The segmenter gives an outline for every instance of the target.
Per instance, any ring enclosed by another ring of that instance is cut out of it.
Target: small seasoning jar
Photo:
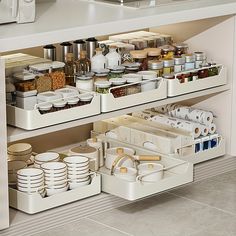
[[[79,105],[85,105],[90,104],[93,98],[93,95],[89,94],[87,94],[82,96],[81,96],[79,101]]]
[[[195,67],[196,69],[200,68],[206,59],[206,54],[203,52],[194,52],[195,58]]]
[[[109,81],[112,83],[112,87],[114,87],[110,90],[113,95],[116,99],[116,97],[126,96],[126,87],[116,87],[119,86],[125,85],[126,81],[126,79],[124,78],[114,78]]]
[[[185,70],[185,57],[177,56],[175,57],[174,58],[174,72],[177,73],[181,72]]]
[[[175,51],[175,47],[174,47],[170,45],[165,45],[158,48],[162,49],[161,50],[161,54],[163,59],[172,59],[174,55]]]
[[[65,109],[67,102],[68,101],[62,100],[60,101],[53,102],[53,111],[60,111]]]
[[[76,74],[76,87],[79,89],[87,91],[93,91],[93,79],[92,75],[82,75],[78,74],[77,76]]]
[[[172,45],[173,41],[172,36],[163,34],[160,35],[162,41],[162,45]]]
[[[184,83],[185,81],[185,79],[184,74],[179,74],[178,76],[177,74],[177,79],[178,79],[180,83]]]
[[[151,36],[149,37],[142,38],[147,41],[147,47],[150,48],[156,48],[156,39],[154,37]]]
[[[164,60],[163,61],[163,73],[165,74],[169,74],[173,72],[174,72],[174,60],[172,59],[166,59]]]
[[[163,74],[163,76],[161,76],[165,79],[175,79],[175,74],[173,73],[166,73],[168,74]]]
[[[99,81],[95,82],[95,84],[96,92],[101,94],[105,94],[109,93],[109,90],[111,86],[111,82],[109,81]]]
[[[208,76],[210,77],[211,76],[215,76],[219,74],[219,71],[217,67],[216,68],[216,63],[211,63],[211,65],[212,67],[208,69]]]
[[[184,55],[185,59],[185,70],[191,70],[195,69],[195,55],[193,54],[186,54]]]
[[[175,48],[175,55],[177,56],[181,56],[183,54],[187,54],[188,52],[188,45],[185,43],[176,43],[173,45]]]
[[[67,107],[70,108],[77,107],[80,99],[77,97],[73,97],[75,98],[68,98],[67,101]]]
[[[126,80],[127,78],[127,84],[131,84],[130,85],[126,87],[126,94],[129,95],[139,93],[141,92],[141,84],[137,82],[141,82],[142,81],[142,77],[141,75],[133,74],[127,74]],[[131,83],[136,83],[134,84]]]
[[[184,73],[182,76],[183,81],[184,83],[192,81],[192,78],[191,73]]]
[[[50,103],[42,103],[44,104],[40,104],[38,105],[38,109],[40,113],[41,114],[46,114],[52,112],[52,106],[54,106]]]
[[[148,61],[151,60],[159,60],[161,57],[161,49],[159,48],[147,48],[143,50],[146,51],[148,56]]]
[[[198,78],[201,79],[208,77],[209,77],[209,69],[203,68],[201,68],[198,72]]]
[[[163,73],[163,61],[157,60],[152,60],[148,61],[148,70],[155,71],[157,73],[157,77],[161,77]]]
[[[148,41],[144,39],[131,39],[133,40],[129,40],[129,43],[134,45],[135,46],[135,50],[143,50],[143,49],[148,47]]]
[[[123,76],[125,69],[125,67],[123,66],[118,66],[114,68],[110,68],[110,71],[108,75],[108,79],[115,78],[119,78]]]
[[[146,51],[142,50],[132,50],[134,51],[130,51],[130,53],[134,61],[134,62],[139,63],[139,70],[147,70],[148,68],[147,53]]]
[[[126,67],[125,72],[126,74],[133,73],[137,73],[139,70],[139,66],[135,66],[131,67]]]
[[[109,69],[104,69],[102,70],[95,70],[94,73],[95,73],[94,78],[94,82],[99,81],[108,81],[108,75],[110,71]]]

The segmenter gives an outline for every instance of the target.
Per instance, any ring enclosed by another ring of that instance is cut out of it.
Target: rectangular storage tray
[[[101,95],[101,112],[108,112],[121,109],[151,102],[156,101],[167,98],[167,85],[166,80],[162,79],[160,79],[158,87],[157,89],[147,91],[125,96],[115,98],[112,93],[102,94]]]
[[[7,105],[7,123],[10,125],[21,128],[27,130],[32,130],[49,126],[58,124],[75,120],[95,115],[100,114],[100,95],[94,93],[94,96],[90,104],[85,105],[54,112],[49,113],[45,114],[41,114],[37,109],[31,110],[25,110],[11,105]]]
[[[176,164],[181,164],[176,167],[168,171],[165,171],[163,179],[159,181],[154,183],[132,182],[126,181],[118,178],[112,175],[110,175],[110,171],[104,167],[100,168],[99,172],[102,176],[102,191],[131,201],[135,200],[152,195],[184,184],[189,183],[193,181],[193,164],[187,162],[182,160],[159,154],[163,157],[158,163],[165,164],[163,165],[167,167]],[[146,150],[133,145],[131,145],[114,140],[108,139],[104,139],[109,143],[110,147],[121,146],[128,147],[132,148],[136,150],[137,154],[150,155],[156,155],[156,152]]]
[[[101,177],[98,173],[97,175],[93,177],[91,182],[89,185],[80,187],[76,189],[71,190],[61,193],[53,195],[49,197],[42,198],[39,193],[31,194],[27,194],[19,191],[10,187],[9,188],[9,201],[10,207],[14,208],[21,211],[29,214],[33,214],[47,210],[53,208],[70,203],[76,201],[101,193]]]
[[[172,97],[197,91],[206,89],[219,86],[221,85],[225,85],[227,82],[227,71],[225,67],[220,65],[220,70],[219,75],[196,80],[184,83],[180,83],[179,79],[175,78],[176,79],[169,79],[168,82],[168,90],[167,95],[168,97]],[[192,70],[195,71],[197,70]]]

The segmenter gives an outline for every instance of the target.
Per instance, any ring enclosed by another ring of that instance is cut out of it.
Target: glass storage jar
[[[118,87],[116,86],[121,86],[126,84],[126,79],[124,78],[114,78],[109,81],[112,83],[112,89],[110,90],[113,95],[116,99],[116,97],[126,96],[126,89],[125,85],[124,87]]]
[[[144,39],[140,38],[141,39],[135,39],[129,40],[129,43],[134,45],[135,46],[135,50],[143,50],[143,49],[148,47],[148,41]]]
[[[181,56],[183,54],[187,54],[188,52],[188,45],[185,43],[176,43],[173,45],[175,48],[175,55],[177,56]]]
[[[127,84],[131,84],[130,85],[126,87],[126,94],[129,95],[139,93],[141,92],[141,84],[137,82],[141,82],[142,80],[142,75],[134,74],[126,74],[128,75],[124,75],[123,78],[125,78],[127,80]],[[136,84],[133,84],[134,83]]]
[[[195,55],[193,54],[186,54],[184,55],[185,59],[185,70],[191,70],[195,69]]]
[[[173,72],[174,72],[174,60],[172,59],[164,59],[163,62],[163,73],[165,74],[169,74]]]
[[[195,58],[195,68],[197,69],[201,67],[202,65],[206,60],[206,54],[203,52],[194,52]]]
[[[105,94],[109,93],[109,90],[111,86],[111,82],[109,81],[97,81],[96,83],[95,81],[95,86],[97,94],[98,93]]]
[[[162,44],[162,46],[165,45],[172,45],[173,41],[172,36],[163,34],[160,35],[160,36]]]
[[[201,79],[209,77],[209,69],[203,68],[201,68],[198,72],[198,78]]]
[[[162,77],[163,71],[163,61],[157,60],[152,60],[148,61],[148,70],[155,71],[157,73],[157,77]]]
[[[177,73],[181,72],[185,70],[185,58],[180,56],[176,56],[175,58],[174,56],[174,72]]]
[[[86,91],[93,91],[93,74],[88,74],[84,75],[78,74],[76,76],[76,87],[79,89]]]
[[[132,50],[134,51],[130,51],[130,53],[135,63],[139,63],[139,70],[147,70],[148,68],[147,53],[146,51],[142,50]]]
[[[148,61],[151,60],[159,60],[161,56],[161,49],[157,48],[147,48],[143,50],[146,51],[148,56]]]
[[[108,75],[110,71],[111,70],[105,69],[101,70],[96,70],[95,73],[94,78],[94,82],[99,81],[108,81]]]
[[[161,50],[161,54],[163,59],[172,59],[174,55],[175,49],[173,46],[169,45],[166,45],[159,47]]]
[[[123,76],[124,75],[125,67],[123,66],[118,66],[116,67],[115,67],[111,69],[110,70],[109,74],[108,75],[108,79],[115,78],[119,78]]]
[[[75,62],[76,64],[76,72],[82,75],[84,75],[91,71],[91,63],[89,59],[88,60],[86,51],[80,51],[80,58]]]
[[[75,75],[76,67],[74,61],[74,57],[73,53],[68,53],[66,56],[65,68],[64,68],[66,83],[66,85],[75,86]]]

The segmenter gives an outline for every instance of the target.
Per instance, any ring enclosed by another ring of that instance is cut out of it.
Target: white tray
[[[167,85],[166,80],[160,78],[158,88],[153,90],[145,91],[147,92],[142,92],[135,94],[119,97],[115,98],[112,93],[105,94],[101,94],[101,112],[107,112],[121,109],[146,103],[156,101],[167,98]]]
[[[49,113],[41,115],[37,109],[31,110],[25,110],[11,105],[7,105],[7,124],[18,127],[27,130],[32,130],[61,123],[67,122],[95,115],[100,114],[100,95],[94,93],[94,96],[90,104],[85,105],[54,112]]]
[[[9,188],[9,201],[10,207],[14,208],[29,214],[33,214],[47,210],[56,207],[73,202],[79,200],[95,195],[99,194],[101,191],[101,177],[98,173],[97,175],[93,177],[91,182],[89,185],[80,187],[76,189],[71,190],[58,194],[53,195],[49,197],[42,198],[39,193],[32,194],[30,195],[19,191],[10,187]]]
[[[101,173],[102,177],[102,191],[109,193],[128,200],[135,200],[176,187],[193,181],[193,164],[187,162],[182,160],[166,156],[160,154],[162,157],[161,161],[157,162],[162,164],[166,167],[176,164],[181,164],[176,167],[168,171],[165,171],[164,178],[161,180],[155,183],[133,182],[129,182],[118,178],[112,175],[110,175],[110,171],[104,167],[100,168],[99,172]],[[150,151],[132,145],[109,139],[105,139],[110,145],[112,147],[119,146],[130,147],[135,149],[137,154],[141,154],[152,155],[157,153]]]
[[[179,95],[185,94],[193,92],[223,85],[227,83],[227,71],[225,67],[221,66],[220,65],[220,70],[219,75],[201,79],[195,80],[197,81],[192,81],[184,83],[180,83],[179,79],[175,78],[176,79],[171,79],[167,80],[168,82],[168,91],[167,93],[168,97],[173,97]],[[195,71],[197,70],[192,70]]]

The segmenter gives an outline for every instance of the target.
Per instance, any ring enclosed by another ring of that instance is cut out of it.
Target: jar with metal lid
[[[164,59],[163,62],[163,73],[165,74],[169,74],[173,72],[174,72],[174,60],[172,59]]]
[[[162,44],[162,46],[165,45],[172,45],[173,41],[172,36],[163,34],[160,35],[160,36]]]
[[[201,68],[198,72],[198,78],[201,79],[209,77],[209,69],[203,68]]]
[[[132,50],[134,51],[130,51],[130,53],[135,63],[139,63],[139,70],[147,70],[148,68],[147,52],[143,50]]]
[[[211,76],[215,76],[219,74],[219,71],[217,67],[216,68],[216,63],[211,63],[211,65],[212,67],[208,69],[208,76],[210,77]]]
[[[193,54],[186,54],[184,55],[185,59],[185,70],[191,70],[195,69],[195,55]]]
[[[112,87],[113,87],[111,90],[111,92],[115,98],[117,97],[126,96],[126,87],[118,87],[116,86],[121,86],[126,84],[126,79],[124,78],[114,78],[109,81],[112,83]]]
[[[155,71],[157,73],[157,77],[161,77],[163,73],[163,61],[157,60],[152,60],[148,61],[148,70]]]
[[[174,55],[175,51],[175,47],[174,47],[170,45],[165,45],[158,48],[162,49],[161,50],[161,54],[163,59],[172,59]]]
[[[68,98],[67,101],[67,107],[70,108],[77,107],[80,99],[77,97],[73,97],[75,98]]]
[[[165,79],[175,79],[175,74],[173,73],[167,73],[165,74],[164,74],[161,76]]]
[[[52,107],[54,106],[50,103],[42,103],[44,104],[39,104],[38,107],[39,112],[42,114],[46,114],[52,112]]]
[[[97,81],[96,83],[95,81],[95,86],[97,94],[98,93],[105,94],[109,93],[109,90],[111,86],[111,82],[109,81]]]
[[[96,70],[95,73],[94,78],[94,82],[99,81],[108,81],[108,75],[110,71],[109,69],[105,69],[101,70]]]
[[[76,77],[76,87],[79,89],[86,91],[93,91],[93,74],[89,74],[83,75],[77,74]]]
[[[53,111],[60,111],[65,109],[66,107],[67,101],[63,100],[59,101],[53,102]]]
[[[131,84],[130,85],[126,87],[126,91],[127,95],[129,95],[139,93],[141,92],[141,84],[137,82],[141,82],[142,80],[142,75],[134,74],[126,74],[128,75],[124,75],[123,78],[125,78],[127,80],[127,84]]]
[[[185,58],[180,56],[176,56],[175,58],[174,56],[174,72],[177,73],[181,72],[185,70]]]
[[[87,94],[82,96],[81,96],[79,101],[79,105],[85,105],[90,104],[93,98],[93,95],[91,94]]]
[[[195,58],[195,68],[197,69],[201,67],[204,62],[205,60],[206,62],[206,54],[203,52],[194,52]]]
[[[148,47],[148,41],[144,39],[140,38],[141,39],[135,39],[129,40],[129,43],[134,45],[135,46],[135,50],[143,50],[143,49]]]
[[[108,75],[108,79],[115,78],[119,78],[123,76],[125,69],[125,67],[123,66],[116,66],[118,67],[110,68],[109,67],[110,71]]]
[[[159,60],[161,56],[161,49],[157,48],[147,48],[143,50],[146,51],[148,56],[148,61],[151,60]]]
[[[156,48],[156,39],[154,37],[151,36],[149,37],[142,38],[147,41],[147,47],[150,48]]]
[[[187,54],[188,52],[188,45],[185,43],[176,43],[173,45],[175,48],[175,55],[177,56],[181,56],[183,54]]]

